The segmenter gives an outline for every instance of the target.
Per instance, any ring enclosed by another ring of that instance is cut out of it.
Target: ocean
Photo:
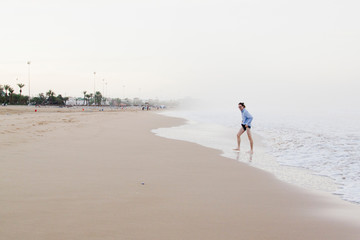
[[[262,143],[255,143],[254,155],[246,152],[250,149],[246,133],[242,135],[241,150],[239,154],[231,150],[236,147],[236,134],[241,124],[241,114],[235,105],[233,109],[217,109],[169,110],[160,114],[187,119],[187,124],[178,127],[157,129],[152,131],[158,135],[164,137],[192,142],[208,147],[220,150],[225,157],[245,163],[272,173],[280,180],[309,189],[329,192],[339,196],[344,200],[360,204],[360,113],[355,111],[341,111],[337,110],[331,111],[276,111],[246,108],[254,116],[252,132],[261,137],[256,140]]]

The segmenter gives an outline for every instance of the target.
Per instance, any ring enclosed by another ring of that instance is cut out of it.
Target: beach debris
[[[142,182],[140,183],[143,185],[146,183]]]

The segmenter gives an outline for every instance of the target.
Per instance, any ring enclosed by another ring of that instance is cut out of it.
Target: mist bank
[[[219,86],[215,92],[213,89],[206,88],[199,90],[195,93],[189,93],[189,97],[179,100],[179,106],[181,109],[200,110],[224,110],[228,111],[233,109],[237,111],[237,104],[240,102],[245,102],[247,108],[253,112],[264,113],[264,114],[275,113],[287,116],[302,116],[306,115],[321,116],[336,114],[354,115],[359,117],[360,113],[360,107],[358,104],[360,97],[356,92],[358,88],[358,84],[354,82],[346,84],[341,84],[340,82],[323,84],[316,83],[312,84],[301,84],[291,83],[283,84],[281,83],[263,84],[252,82],[241,84],[234,84],[233,88],[226,86]]]

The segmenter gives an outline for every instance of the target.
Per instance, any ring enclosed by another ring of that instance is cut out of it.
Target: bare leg
[[[250,144],[250,149],[251,147],[250,153],[253,153],[253,140],[250,128],[247,128],[247,133]]]
[[[238,133],[237,136],[237,148],[236,148],[232,150],[239,151],[240,151],[240,146],[241,138],[240,138],[243,133],[245,132],[243,128],[241,128]]]

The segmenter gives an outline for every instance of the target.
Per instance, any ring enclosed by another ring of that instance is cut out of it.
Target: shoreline
[[[360,208],[283,183],[271,174],[220,156],[220,151],[187,142],[162,138],[153,134],[152,129],[183,125],[184,120],[161,116],[152,112],[104,112],[91,113],[73,112],[50,114],[16,114],[3,116],[9,123],[9,129],[1,129],[3,150],[0,174],[3,180],[0,184],[0,200],[3,206],[0,210],[0,216],[4,219],[0,227],[0,236],[7,239],[115,239],[256,239],[357,239],[360,233],[359,224]],[[24,122],[31,127],[19,125]]]
[[[336,191],[339,185],[335,180],[327,176],[317,174],[309,169],[280,164],[268,151],[265,143],[263,137],[253,131],[253,136],[255,143],[255,150],[254,154],[248,154],[249,142],[246,135],[242,136],[242,149],[239,153],[234,151],[228,147],[234,145],[236,140],[234,136],[237,131],[217,124],[212,124],[191,120],[184,118],[187,122],[183,125],[170,128],[161,128],[152,130],[156,135],[171,139],[180,140],[198,144],[205,147],[221,151],[221,156],[243,163],[271,174],[281,181],[309,191],[319,192],[321,194],[327,194],[331,197],[339,198],[342,201],[360,206],[358,202],[343,199]],[[172,117],[179,117],[172,111],[164,111],[157,114]],[[216,138],[216,141],[211,140]]]

